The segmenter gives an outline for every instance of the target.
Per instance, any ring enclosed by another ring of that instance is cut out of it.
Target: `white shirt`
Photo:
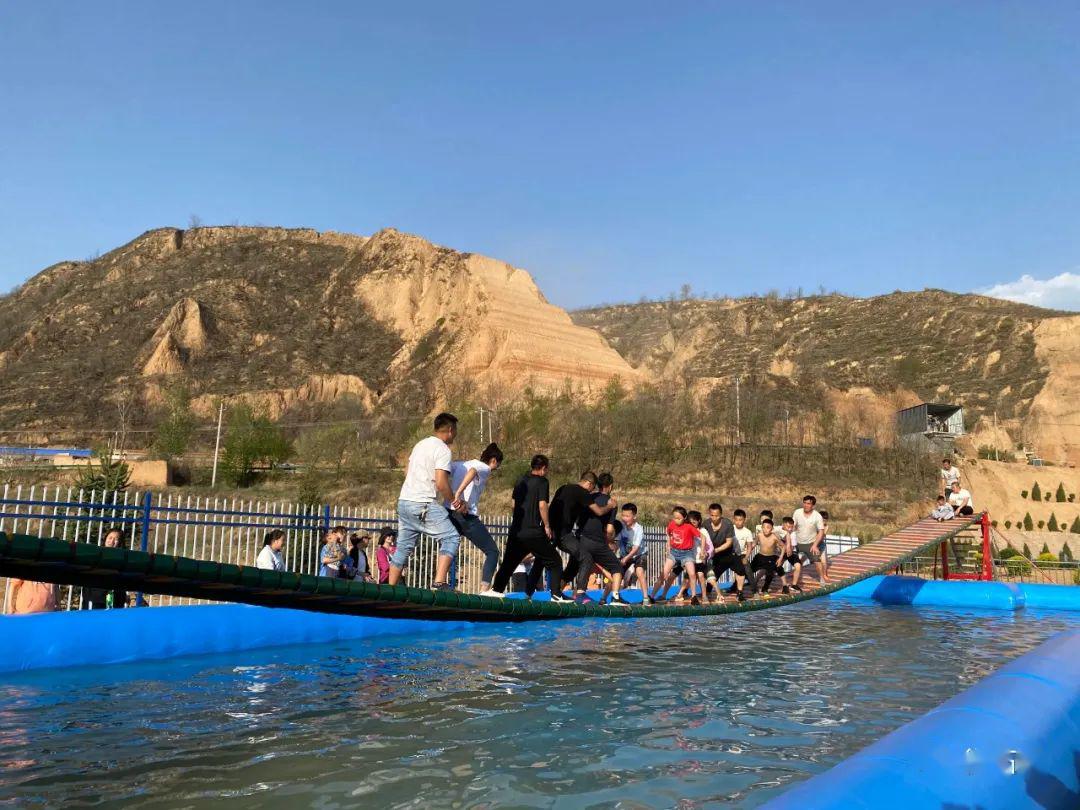
[[[944,467],[941,470],[941,477],[944,483],[946,491],[951,491],[951,486],[954,481],[959,481],[960,477],[960,471],[956,466],[951,466],[947,471]]]
[[[962,506],[966,505],[974,508],[971,502],[971,493],[967,490],[962,488],[957,492],[953,492],[949,494],[948,502],[955,510],[959,510]]]
[[[798,509],[792,514],[795,525],[796,542],[806,544],[813,543],[818,533],[824,530],[824,521],[815,508],[808,516],[803,509]]]
[[[443,440],[435,436],[430,436],[416,443],[410,455],[405,479],[398,498],[403,501],[425,504],[434,502],[437,498],[435,483],[435,470],[450,472],[452,456],[450,449]]]
[[[469,514],[478,515],[478,505],[480,498],[486,487],[491,471],[490,465],[477,459],[463,462],[459,461],[452,462],[450,471],[451,475],[451,490],[456,493],[469,470],[476,470],[476,475],[462,493],[462,498],[466,502]]]
[[[735,546],[739,549],[739,553],[745,554],[750,545],[754,539],[754,535],[748,527],[744,526],[741,528],[737,527],[734,529],[735,539]]]
[[[265,545],[257,556],[256,565],[258,569],[277,571],[285,571],[284,563],[280,553],[276,551],[269,545]]]
[[[622,523],[619,540],[620,554],[624,555],[633,554],[636,556],[643,556],[647,555],[648,550],[646,545],[643,540],[643,527],[636,522],[631,528]]]

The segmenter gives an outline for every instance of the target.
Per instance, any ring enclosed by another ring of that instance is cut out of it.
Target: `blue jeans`
[[[485,555],[481,578],[482,582],[491,583],[499,564],[499,550],[497,544],[480,518],[476,515],[451,512],[450,519],[459,533],[466,538]],[[456,586],[456,557],[452,567],[451,584]]]
[[[391,558],[391,564],[403,569],[411,557],[419,540],[421,534],[427,534],[438,542],[441,555],[456,557],[460,541],[460,534],[451,521],[448,510],[440,503],[436,502],[427,504],[407,501],[398,501],[398,530],[397,547]]]

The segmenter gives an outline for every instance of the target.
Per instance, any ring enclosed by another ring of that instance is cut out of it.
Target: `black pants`
[[[765,571],[766,574],[762,590],[767,593],[774,578],[778,573],[783,575],[778,555],[768,555],[758,554],[752,559],[751,568],[756,581],[758,571]]]
[[[731,571],[738,576],[747,577],[747,572],[742,556],[726,551],[719,554],[714,555],[712,559],[713,570],[717,580],[717,592],[720,589],[719,582],[725,572]],[[748,580],[752,590],[754,590],[754,584],[752,580]],[[737,583],[731,586],[732,590],[737,587]]]
[[[578,574],[581,565],[580,558],[580,539],[572,532],[567,532],[557,541],[557,547],[569,555],[569,560],[563,572],[563,581],[568,582],[574,582]]]
[[[492,585],[493,591],[504,592],[515,570],[526,556],[533,554],[535,560],[526,585],[526,593],[531,595],[535,590],[541,571],[546,568],[554,583],[560,583],[563,572],[562,561],[556,549],[544,534],[527,534],[511,535],[508,539],[502,561],[495,575]]]
[[[585,590],[596,565],[613,575],[622,573],[622,566],[620,560],[604,541],[582,536],[578,544],[580,568],[577,574],[576,586],[577,590]]]

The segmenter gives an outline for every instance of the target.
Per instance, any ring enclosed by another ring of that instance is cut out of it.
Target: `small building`
[[[962,406],[953,404],[923,403],[918,405],[898,411],[896,418],[898,440],[903,443],[929,453],[947,455],[953,452],[955,440],[964,435],[964,419]]]

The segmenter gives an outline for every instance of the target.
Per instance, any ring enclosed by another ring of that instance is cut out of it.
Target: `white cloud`
[[[1049,279],[1041,280],[1025,274],[1018,280],[992,286],[977,291],[985,295],[1057,310],[1080,311],[1080,273],[1064,272]]]

